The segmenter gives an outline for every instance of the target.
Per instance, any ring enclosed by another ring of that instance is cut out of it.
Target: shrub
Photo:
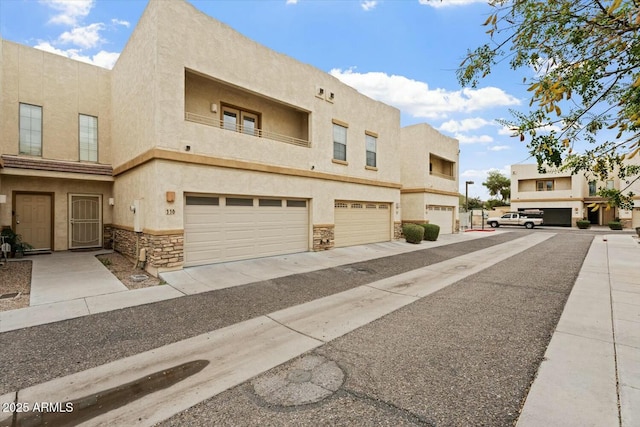
[[[433,224],[423,224],[421,225],[424,229],[424,240],[431,241],[436,241],[438,237],[440,229],[439,225]]]
[[[414,224],[406,224],[402,226],[403,233],[407,242],[410,243],[419,244],[423,239],[425,230],[422,226]]]
[[[577,227],[580,229],[586,229],[590,228],[590,224],[591,225],[589,220],[578,220],[576,223]]]
[[[612,230],[622,230],[622,224],[618,221],[612,221],[608,223],[609,228]]]

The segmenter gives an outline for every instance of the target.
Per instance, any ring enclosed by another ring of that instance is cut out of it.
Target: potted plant
[[[580,220],[576,221],[576,224],[579,229],[586,229],[590,228],[591,224],[589,220],[585,219]]]
[[[9,227],[3,229],[0,233],[0,235],[4,237],[4,242],[9,244],[11,247],[11,256],[14,257],[19,258],[23,256],[25,252],[33,249],[33,246],[26,242],[22,241],[22,236],[16,233]]]
[[[32,245],[26,242],[22,241],[22,240],[19,234],[18,236],[18,240],[16,241],[15,248],[14,253],[15,251],[15,257],[18,258],[22,258],[24,255],[24,253],[34,249]]]
[[[608,224],[608,225],[611,230],[622,230],[622,224],[619,219],[620,218],[616,218],[614,221],[610,221]]]

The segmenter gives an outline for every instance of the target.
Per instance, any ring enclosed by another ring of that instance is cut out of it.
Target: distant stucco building
[[[520,164],[511,166],[511,205],[513,210],[540,209],[544,211],[544,217],[545,225],[570,226],[576,226],[576,220],[587,219],[594,225],[606,225],[618,217],[625,227],[635,227],[640,226],[640,200],[635,200],[636,206],[632,211],[615,208],[606,209],[606,200],[596,194],[598,189],[609,187],[639,193],[637,184],[627,189],[626,183],[615,177],[606,182],[600,182],[586,178],[584,174],[572,175],[569,171],[551,170],[543,174],[539,173],[536,164]],[[597,210],[593,211],[592,204],[599,205]]]
[[[109,246],[131,257],[145,257],[147,270],[153,273],[202,264],[392,240],[400,236],[402,220],[440,223],[443,233],[453,233],[458,216],[458,141],[443,136],[426,124],[401,129],[398,109],[368,98],[324,72],[262,46],[182,1],[151,0],[113,70],[106,70],[8,41],[1,41],[0,94],[0,194],[6,196],[6,203],[0,204],[0,226],[11,226],[38,250],[61,250]]]

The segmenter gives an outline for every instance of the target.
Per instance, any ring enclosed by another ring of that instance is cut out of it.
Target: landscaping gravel
[[[32,262],[28,260],[22,261],[10,261],[4,266],[0,267],[0,295],[6,298],[0,298],[0,311],[12,310],[29,306],[30,290]],[[18,294],[15,297],[5,297],[10,294]]]
[[[111,272],[114,275],[130,290],[144,288],[165,283],[161,279],[151,276],[139,267],[138,269],[133,261],[119,253],[114,252],[109,254],[99,255],[97,257]],[[133,276],[146,276],[145,280],[134,280]]]

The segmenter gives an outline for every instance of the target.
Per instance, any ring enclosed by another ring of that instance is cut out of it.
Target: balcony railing
[[[432,171],[431,170],[430,175],[435,176],[442,178],[451,180],[455,180],[455,177],[451,175],[444,174]]]
[[[285,143],[303,147],[310,147],[310,142],[305,140],[276,133],[257,128],[245,128],[240,124],[231,125],[227,122],[225,125],[224,121],[201,115],[189,112],[185,112],[185,120],[188,121],[241,133],[252,136],[261,137],[272,140]]]

